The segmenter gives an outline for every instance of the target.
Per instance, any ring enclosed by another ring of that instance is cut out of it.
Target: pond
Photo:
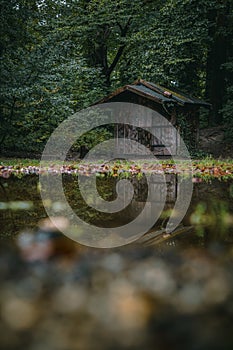
[[[233,181],[195,182],[191,203],[182,221],[172,234],[166,234],[165,228],[177,198],[179,187],[177,176],[171,174],[166,177],[167,191],[166,200],[163,211],[149,232],[130,244],[110,249],[101,249],[86,247],[71,240],[57,231],[48,219],[40,195],[39,177],[35,174],[20,177],[12,175],[7,178],[0,178],[0,213],[1,227],[0,264],[1,302],[0,325],[2,330],[0,339],[3,350],[14,349],[71,349],[165,349],[233,349],[233,337],[231,329],[233,313]],[[147,187],[144,178],[131,180],[134,190],[133,201],[118,213],[110,214],[100,213],[86,204],[81,195],[78,185],[77,176],[64,174],[63,179],[64,191],[68,201],[74,212],[84,220],[98,227],[115,227],[126,224],[138,216],[145,206]],[[97,180],[99,194],[109,201],[116,199],[116,178],[104,177]],[[55,201],[47,204],[57,213],[57,226],[61,228],[68,223],[61,214],[63,202]],[[90,187],[87,177],[86,190],[91,203],[96,201],[88,191]],[[144,220],[152,214],[149,207]],[[128,203],[127,195],[123,200],[123,204]],[[56,175],[52,179],[56,183]]]
[[[193,246],[205,247],[214,242],[230,246],[233,242],[232,228],[233,224],[233,181],[223,181],[213,180],[208,183],[203,182],[194,184],[192,199],[186,214],[182,222],[183,229],[180,235],[171,235],[172,241],[176,241],[185,246]],[[9,239],[14,238],[21,232],[26,229],[35,229],[39,220],[47,217],[40,195],[39,184],[39,177],[36,175],[26,175],[21,178],[13,175],[9,179],[0,178],[0,218],[2,223],[1,232],[1,239]],[[147,187],[146,180],[142,179],[132,181],[134,188],[134,196],[132,202],[128,205],[122,205],[126,208],[118,213],[109,214],[97,211],[86,204],[80,192],[78,185],[78,176],[63,175],[63,179],[64,191],[69,203],[74,211],[81,219],[98,226],[119,226],[127,223],[133,220],[141,211],[147,198]],[[177,199],[177,180],[176,175],[171,174],[166,176],[167,182],[167,193],[166,200],[162,214],[153,227],[152,232],[166,227],[164,223],[168,218]],[[97,180],[97,187],[100,194],[106,201],[113,201],[116,197],[116,188],[117,180],[113,178],[101,178]],[[85,190],[89,197],[92,195],[88,177],[85,186]],[[54,200],[53,206],[55,214],[63,204]],[[157,243],[151,239],[150,244]],[[52,181],[56,181],[56,176],[54,176]],[[153,190],[158,192],[158,187]],[[151,215],[150,210],[146,215]],[[128,200],[124,197],[123,201]]]

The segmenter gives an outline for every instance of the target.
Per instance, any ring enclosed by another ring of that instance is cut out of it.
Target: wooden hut
[[[165,117],[174,126],[181,132],[185,142],[189,145],[191,149],[198,149],[199,129],[199,113],[200,107],[209,108],[212,106],[211,105],[199,99],[189,96],[175,88],[165,88],[159,85],[140,79],[129,85],[126,85],[118,89],[96,103],[119,102],[129,102],[145,106],[156,111]],[[137,132],[136,140],[145,145],[156,155],[166,155],[166,149],[153,138],[149,136],[141,130]],[[126,124],[122,125],[118,124],[115,131],[118,137],[126,137],[130,138],[129,126]],[[173,154],[177,153],[174,149]],[[134,141],[135,139],[135,130],[134,132]],[[187,138],[185,141],[185,134]],[[176,143],[173,139],[174,145]]]

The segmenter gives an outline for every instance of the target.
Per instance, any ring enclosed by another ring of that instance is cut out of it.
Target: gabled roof
[[[169,89],[153,83],[140,79],[129,85],[126,85],[116,90],[112,93],[96,103],[102,103],[107,102],[116,96],[119,95],[125,91],[130,91],[138,95],[149,99],[162,104],[166,103],[170,103],[182,106],[189,105],[189,106],[193,105],[206,107],[209,108],[212,106],[206,102],[188,95],[182,92],[175,88]]]

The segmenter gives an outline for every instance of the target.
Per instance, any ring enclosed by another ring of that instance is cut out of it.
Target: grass
[[[162,159],[158,161],[144,160],[139,159],[134,161],[124,160],[113,160],[109,162],[105,162],[102,158],[94,163],[92,162],[83,161],[86,167],[96,164],[98,166],[104,163],[108,163],[110,176],[120,176],[120,170],[125,172],[124,177],[132,170],[132,167],[145,171],[149,173],[154,170],[154,167],[159,167],[166,173],[170,173],[176,170],[176,164],[181,172],[188,173],[192,171],[194,177],[203,179],[204,181],[208,181],[214,178],[217,178],[221,180],[226,180],[233,179],[233,159],[224,160],[211,158],[212,157],[208,157],[198,160],[196,159],[192,160],[192,165],[191,167],[189,161],[184,160]],[[32,166],[39,167],[41,161],[37,159],[19,158],[0,158],[0,167],[9,167],[15,169],[28,168],[26,167]],[[77,169],[79,168],[80,160],[76,161],[65,161],[64,166],[68,168]],[[63,162],[54,160],[53,162],[49,161],[43,163],[45,168],[63,164],[61,163]]]
[[[5,158],[1,157],[0,160],[0,165],[8,166],[19,167],[36,166],[37,166],[40,164],[40,160],[36,159],[20,158]]]
[[[225,159],[223,160],[219,159],[215,159],[211,157],[207,157],[202,159],[192,159],[192,166],[205,167],[210,167],[219,166],[224,167],[233,166],[233,159]],[[18,158],[12,158],[0,157],[0,165],[5,166],[11,166],[15,167],[24,166],[22,167],[31,166],[39,166],[40,162],[40,159]],[[119,160],[115,160],[114,163],[117,164],[132,164],[132,163],[140,165],[147,163],[151,164],[155,163],[150,160],[141,160],[139,159],[135,161]],[[164,159],[160,159],[158,163],[165,165],[169,165],[177,163],[186,165],[184,160]],[[79,164],[80,161],[74,161],[65,161],[65,164]],[[104,159],[101,159],[96,162],[98,164],[105,163]],[[53,164],[60,163],[62,162],[54,160]]]

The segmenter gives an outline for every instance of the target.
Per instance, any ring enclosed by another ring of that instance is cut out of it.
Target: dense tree
[[[132,2],[125,0],[114,1],[100,0],[1,0],[1,34],[0,53],[1,57],[0,136],[0,144],[2,149],[41,151],[50,134],[59,123],[70,114],[91,104],[110,91],[139,77],[166,85],[173,84],[190,93],[208,99],[214,105],[208,120],[210,124],[218,124],[226,121],[232,125],[232,64],[233,60],[232,39],[233,34],[232,15],[232,2],[228,0],[208,0],[204,2],[197,0],[169,0],[165,2],[158,0],[136,0]]]
[[[42,2],[26,1],[5,1],[2,5],[2,27],[3,39],[1,49],[1,110],[0,143],[3,148],[32,151],[41,151],[46,140],[57,125],[67,116],[85,105],[90,103],[92,92],[86,94],[85,86],[96,77],[97,83],[92,86],[93,90],[99,84],[98,71],[88,67],[82,57],[78,56],[77,59],[69,55],[69,48],[64,41],[58,40],[59,36],[57,22],[59,15],[59,6],[55,7],[53,2]],[[79,87],[75,91],[75,86]]]

